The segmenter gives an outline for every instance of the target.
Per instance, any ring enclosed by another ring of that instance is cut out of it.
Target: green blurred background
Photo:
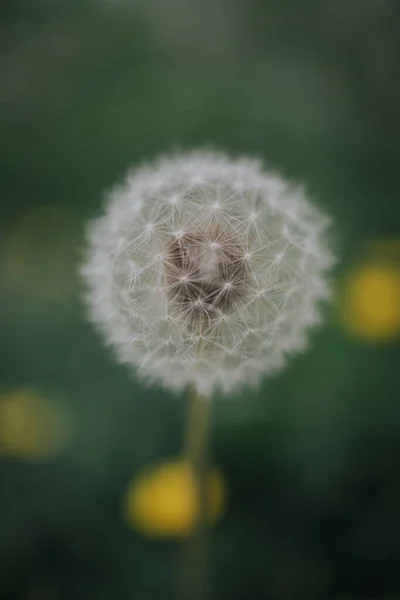
[[[293,359],[284,374],[234,399],[214,399],[211,450],[228,488],[228,503],[212,534],[213,599],[400,599],[400,460],[399,349],[397,320],[388,335],[353,335],[341,317],[340,299],[349,277],[381,248],[378,262],[399,269],[400,7],[398,0],[3,0],[0,10],[0,195],[3,212],[0,228],[0,311],[1,333],[0,462],[0,596],[2,600],[147,600],[173,598],[181,541],[172,539],[153,539],[124,522],[120,503],[130,482],[143,468],[180,456],[186,401],[158,388],[144,389],[111,355],[85,320],[76,272],[82,245],[83,222],[100,212],[104,191],[122,177],[127,168],[171,149],[211,144],[232,153],[255,155],[293,180],[304,182],[316,201],[335,218],[332,236],[340,261],[333,275],[336,297],[320,330],[312,334],[310,351]],[[379,314],[381,285],[371,294],[359,294]]]

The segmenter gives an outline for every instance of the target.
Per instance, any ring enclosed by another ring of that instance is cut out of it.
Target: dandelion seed
[[[135,367],[139,376],[178,391],[192,385],[199,393],[210,396],[217,390],[228,393],[244,384],[256,385],[263,375],[275,373],[284,367],[287,356],[305,349],[307,329],[320,321],[320,301],[326,299],[329,289],[326,273],[334,260],[325,238],[329,219],[308,201],[302,189],[290,185],[277,175],[263,170],[259,162],[241,159],[231,160],[217,152],[192,152],[159,159],[152,165],[129,173],[125,185],[117,187],[108,197],[104,216],[90,223],[87,236],[88,242],[82,274],[87,288],[86,298],[90,317],[113,347],[120,361]]]

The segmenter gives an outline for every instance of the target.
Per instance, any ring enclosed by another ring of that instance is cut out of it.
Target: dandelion
[[[185,455],[197,483],[198,516],[185,557],[183,572],[183,596],[192,600],[208,597],[205,586],[205,526],[207,519],[207,456],[210,398],[216,393],[231,394],[244,385],[257,385],[263,375],[276,373],[284,367],[289,356],[307,348],[307,330],[321,321],[320,302],[330,296],[326,273],[334,259],[324,237],[329,223],[327,216],[309,202],[303,190],[287,182],[276,173],[265,171],[257,160],[231,159],[214,151],[196,151],[161,158],[151,165],[139,168],[129,173],[124,183],[108,194],[104,215],[91,223],[88,229],[88,245],[82,273],[87,289],[86,298],[90,317],[113,348],[119,361],[134,367],[140,379],[161,383],[165,388],[177,391],[190,387]]]
[[[192,471],[190,467],[184,459],[165,462],[152,468],[147,468],[130,482],[123,499],[123,516],[126,523],[147,535],[156,538],[183,538],[189,535],[194,528],[198,515],[198,499],[196,493],[196,486]],[[226,500],[226,491],[223,477],[220,471],[214,467],[207,472],[207,520],[213,522],[219,519],[223,513]]]
[[[82,271],[87,288],[86,298],[91,319],[99,327],[108,343],[115,349],[118,360],[134,367],[139,377],[178,391],[190,386],[208,397],[217,392],[228,394],[239,389],[243,384],[256,385],[263,375],[276,373],[283,368],[289,355],[305,349],[307,330],[320,322],[319,302],[330,295],[325,273],[332,262],[332,255],[324,239],[329,219],[308,201],[302,189],[292,186],[275,173],[264,172],[259,162],[241,159],[232,160],[216,152],[193,152],[164,158],[129,173],[124,184],[108,194],[105,215],[89,224],[88,249]]]
[[[364,341],[379,343],[387,342],[393,340],[400,335],[400,272],[399,265],[388,260],[383,260],[376,258],[365,262],[354,269],[345,282],[344,290],[340,308],[340,316],[348,332]]]
[[[52,402],[46,395],[35,390],[25,389],[17,389],[0,395],[0,456],[11,456],[26,459],[45,459],[56,455],[66,447],[68,441],[69,427],[66,415],[61,412],[56,403]]]

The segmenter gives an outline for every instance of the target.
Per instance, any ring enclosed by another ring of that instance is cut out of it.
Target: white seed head
[[[257,384],[263,374],[273,374],[284,366],[287,356],[306,347],[306,331],[320,321],[319,302],[330,295],[325,273],[334,260],[326,245],[325,232],[330,220],[309,202],[301,188],[292,186],[275,173],[265,172],[259,162],[242,159],[231,160],[221,153],[202,151],[164,157],[154,163],[129,173],[124,184],[108,194],[105,215],[91,222],[88,229],[88,245],[82,272],[87,290],[86,296],[90,317],[114,348],[120,361],[134,366],[140,377],[160,382],[168,388],[180,390],[191,384],[201,393],[210,395],[217,390],[224,393],[232,392],[243,384]]]

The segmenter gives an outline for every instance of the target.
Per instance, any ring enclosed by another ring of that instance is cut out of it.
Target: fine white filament
[[[190,385],[206,395],[236,391],[243,384],[256,384],[263,375],[277,372],[284,366],[288,355],[306,349],[306,330],[320,322],[319,302],[330,295],[325,273],[334,260],[324,238],[329,219],[307,199],[302,189],[293,186],[276,174],[264,170],[257,160],[233,159],[212,151],[200,151],[163,157],[151,165],[139,168],[129,173],[124,184],[108,193],[104,215],[90,223],[87,236],[88,242],[82,273],[86,286],[90,319],[99,327],[108,343],[113,346],[120,361],[133,366],[140,377],[158,382],[171,389],[180,390]]]

